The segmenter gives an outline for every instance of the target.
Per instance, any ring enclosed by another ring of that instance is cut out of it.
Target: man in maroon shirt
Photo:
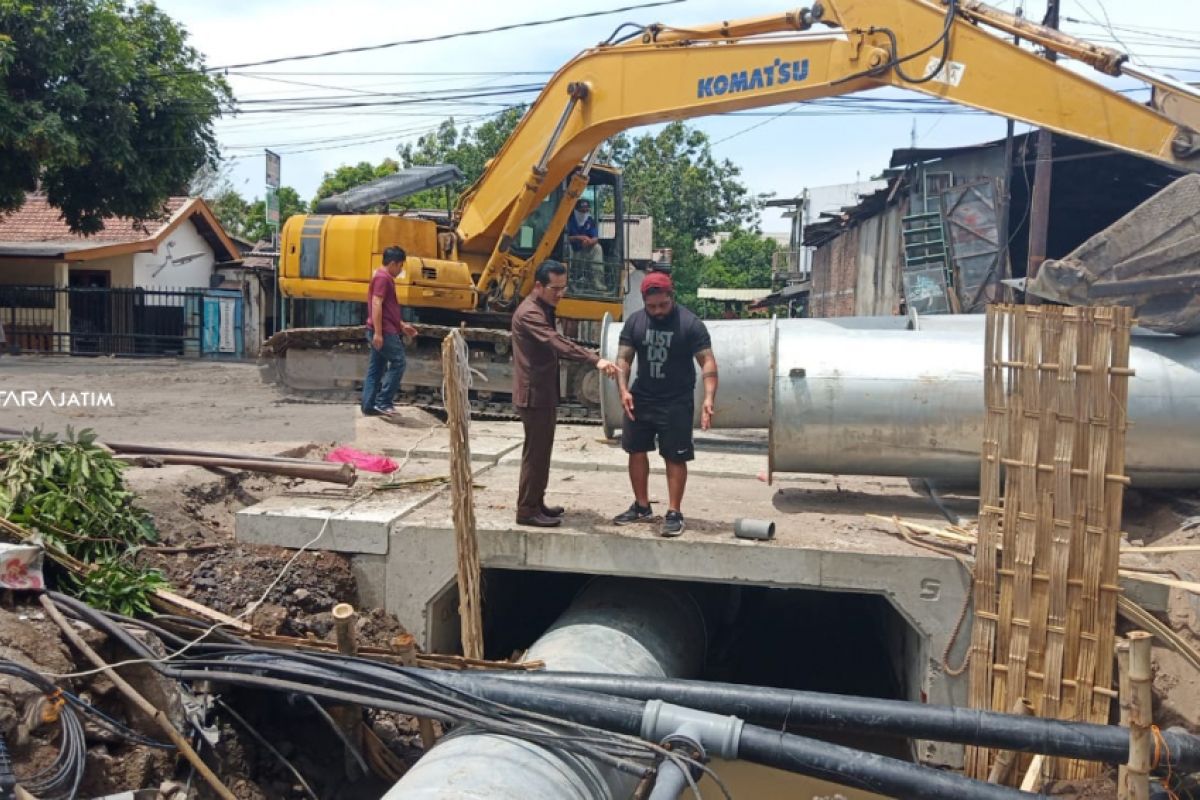
[[[540,527],[559,526],[564,511],[563,507],[547,507],[544,503],[556,424],[556,411],[559,398],[559,357],[589,363],[611,378],[616,375],[617,366],[567,338],[557,331],[555,309],[567,288],[567,270],[561,263],[547,260],[537,268],[533,290],[518,307],[512,318],[513,370],[513,402],[523,423],[525,438],[523,447],[516,518],[518,524]]]
[[[407,255],[401,247],[387,247],[383,254],[383,265],[373,274],[369,287],[367,300],[368,304],[367,337],[369,348],[369,365],[363,381],[361,408],[363,414],[389,416],[395,413],[393,404],[406,366],[405,352],[402,334],[412,337],[418,333],[415,327],[403,321],[394,282],[403,270]]]

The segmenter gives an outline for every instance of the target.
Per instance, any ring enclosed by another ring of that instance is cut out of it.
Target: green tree
[[[227,233],[242,238],[247,238],[248,218],[250,211],[250,205],[231,185],[227,184],[216,188],[214,192],[205,196],[205,200]]]
[[[717,288],[747,288],[764,289],[771,288],[771,275],[772,257],[777,248],[775,240],[744,229],[738,229],[719,247],[711,258],[705,259],[700,271],[701,285]]]
[[[465,181],[458,187],[461,191],[476,181],[483,173],[489,160],[495,156],[514,131],[524,114],[526,107],[522,105],[508,108],[477,127],[468,126],[459,130],[452,117],[442,122],[436,131],[422,136],[414,143],[406,143],[398,148],[402,167],[448,164],[456,166],[464,173]],[[420,193],[404,199],[405,208],[440,207],[445,200],[441,189]]]
[[[325,175],[318,189],[312,205],[322,199],[409,167],[449,164],[456,166],[464,173],[465,180],[457,189],[463,190],[481,176],[489,159],[493,158],[514,130],[524,113],[524,105],[507,109],[478,127],[468,126],[460,129],[452,118],[444,120],[437,129],[397,148],[400,161],[386,159],[377,166],[364,161],[354,165],[344,165]],[[442,207],[445,201],[443,189],[416,193],[391,205],[395,209]]]
[[[343,165],[331,172],[325,173],[311,204],[314,208],[320,200],[343,192],[376,179],[395,173],[399,170],[399,163],[393,159],[387,158],[377,165],[364,161],[354,165]]]
[[[667,125],[657,133],[631,138],[622,134],[610,139],[601,152],[600,161],[621,167],[624,172],[625,209],[630,213],[644,213],[654,216],[655,247],[670,247],[673,252],[673,277],[682,303],[694,304],[704,260],[695,250],[695,241],[707,239],[720,230],[733,230],[756,221],[759,198],[752,196],[739,178],[741,169],[727,159],[719,160],[713,156],[708,135],[679,121]]]
[[[507,108],[498,115],[476,127],[468,126],[460,130],[452,118],[443,121],[435,132],[421,136],[415,143],[406,143],[398,148],[402,165],[406,167],[422,165],[451,164],[458,167],[465,175],[467,182],[474,182],[482,175],[488,160],[494,157],[511,135],[525,113],[524,105]]]
[[[257,198],[250,205],[247,213],[245,235],[250,241],[269,240],[272,234],[272,227],[266,220],[266,202]],[[294,215],[307,213],[309,207],[299,196],[295,189],[284,185],[277,191],[280,214],[280,230],[287,219]]]
[[[231,97],[223,79],[203,71],[203,57],[188,44],[185,30],[148,1],[129,6],[121,0],[0,0],[0,154],[0,212],[20,208],[26,194],[40,187],[75,232],[92,233],[102,229],[105,216],[148,218],[160,213],[167,196],[184,191],[200,166],[217,158],[217,145],[212,125]]]

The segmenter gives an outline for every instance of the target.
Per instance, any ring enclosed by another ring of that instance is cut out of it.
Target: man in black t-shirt
[[[668,488],[668,508],[660,531],[663,536],[675,537],[685,530],[681,505],[687,478],[687,462],[693,459],[692,424],[694,412],[695,369],[693,359],[700,365],[704,388],[700,427],[706,431],[710,426],[718,383],[717,364],[712,352],[710,338],[704,323],[689,310],[675,303],[673,285],[668,274],[653,271],[641,282],[644,308],[627,317],[620,335],[617,363],[620,368],[617,377],[624,409],[621,442],[629,457],[629,474],[635,498],[630,508],[613,519],[619,525],[653,520],[648,496],[649,454],[656,446],[666,465]],[[636,356],[637,372],[632,388],[626,383]]]

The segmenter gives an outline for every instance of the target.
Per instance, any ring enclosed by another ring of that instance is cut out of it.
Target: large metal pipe
[[[693,597],[680,586],[604,577],[591,581],[552,627],[533,644],[525,658],[545,661],[547,671],[583,671],[652,677],[688,677],[699,673],[707,645],[703,614]],[[623,800],[631,795],[637,782],[632,776],[601,766],[581,756],[547,748],[510,737],[466,730],[444,738],[386,794],[384,800],[461,800],[465,798],[490,798],[496,800]]]
[[[707,322],[721,374],[714,428],[770,428],[769,466],[772,471],[919,477],[956,482],[977,481],[983,422],[983,315],[960,315],[916,318],[892,317],[780,320],[772,327],[759,320]],[[1178,337],[1135,331],[1129,360],[1135,374],[1130,383],[1126,470],[1136,487],[1200,487],[1200,438],[1189,434],[1200,429],[1200,337]],[[600,399],[607,434],[621,427],[620,401],[610,381]],[[607,325],[601,345],[604,358],[615,358],[619,326]]]

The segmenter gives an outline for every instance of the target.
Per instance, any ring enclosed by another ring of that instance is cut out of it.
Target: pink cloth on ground
[[[352,464],[358,469],[370,472],[388,474],[398,469],[398,464],[393,460],[384,456],[372,455],[347,446],[340,446],[331,451],[325,456],[325,460],[331,462]]]

